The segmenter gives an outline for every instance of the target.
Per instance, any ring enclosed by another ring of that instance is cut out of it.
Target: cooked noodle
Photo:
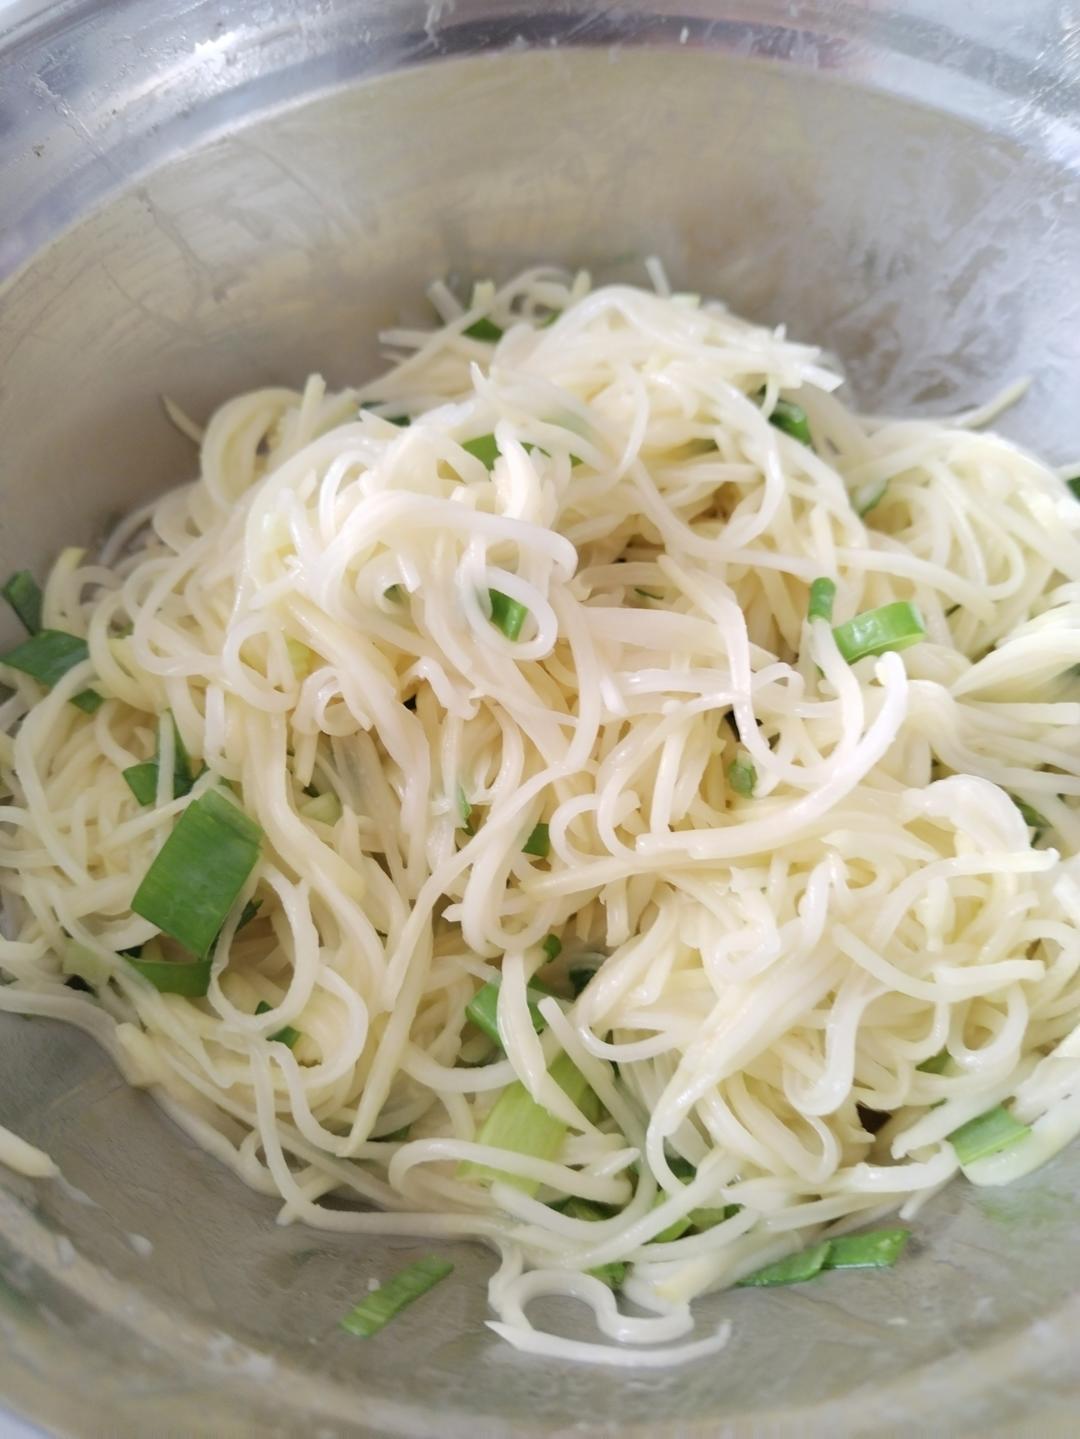
[[[91,656],[48,691],[13,670],[0,716],[1,856],[7,919],[0,1008],[78,1023],[244,1182],[280,1200],[282,1218],[345,1231],[486,1239],[503,1257],[490,1291],[499,1333],[521,1348],[571,1358],[671,1364],[723,1346],[728,1328],[691,1341],[690,1301],[829,1234],[894,1210],[908,1217],[960,1167],[948,1134],[1005,1099],[1032,1135],[966,1168],[975,1183],[1000,1183],[1048,1158],[1080,1131],[1080,745],[1080,507],[1058,475],[1001,438],[934,421],[862,418],[843,403],[819,352],[688,296],[606,287],[537,269],[461,308],[445,285],[432,290],[443,328],[389,332],[396,367],[361,392],[263,390],[229,401],[206,426],[199,481],[168,493],[120,527],[97,558],[65,551],[45,587],[45,624],[88,637]],[[225,923],[205,1000],[158,993],[120,954],[156,934],[130,907],[134,890],[186,805],[224,779],[264,833],[255,921]],[[809,584],[820,575],[837,581],[835,622],[899,599],[916,602],[928,634],[920,645],[847,664],[826,619],[806,620]],[[477,1140],[483,1118],[515,1079],[568,1128],[555,1158],[512,1153]],[[587,1306],[601,1344],[533,1329],[526,1304],[556,1293]],[[500,1054],[464,1020],[470,998],[499,972]],[[173,800],[170,712],[203,773],[190,795]],[[141,807],[122,776],[161,746],[157,803]],[[807,411],[812,448],[768,421],[780,392]],[[563,1051],[599,1100],[583,1108],[547,1072]],[[660,1243],[655,1237],[699,1207],[732,1207],[713,1227]],[[529,611],[517,641],[491,623],[490,589]],[[91,994],[65,987],[71,944],[91,955]],[[541,967],[559,997],[542,999],[537,1033],[525,984]],[[552,1206],[572,1194],[613,1209],[589,1222]],[[603,965],[575,1001],[564,976],[586,956]],[[305,814],[305,787],[339,797],[340,817]],[[619,1296],[585,1270],[619,1261],[631,1264]],[[491,470],[462,443],[491,432],[501,453]],[[735,792],[728,769],[738,756],[756,772],[752,795]],[[463,333],[483,314],[506,332],[494,346]],[[91,683],[108,698],[92,717],[68,702]],[[550,857],[522,852],[537,823],[549,825]],[[1015,800],[1046,817],[1035,839]],[[293,1049],[270,1038],[288,1024],[301,1034]],[[948,1047],[947,1073],[918,1068]],[[462,1161],[495,1167],[505,1180],[485,1180]],[[553,933],[563,952],[550,964],[541,945]],[[865,1111],[889,1116],[874,1137]]]

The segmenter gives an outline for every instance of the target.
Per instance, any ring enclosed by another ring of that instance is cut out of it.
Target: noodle
[[[496,1332],[529,1352],[608,1363],[675,1364],[723,1348],[729,1326],[690,1342],[692,1299],[878,1214],[911,1213],[962,1166],[949,1135],[1003,1101],[1032,1132],[1023,1142],[962,1165],[975,1183],[1002,1183],[1044,1162],[1080,1132],[1080,680],[1080,507],[1056,472],[978,425],[998,412],[992,405],[950,424],[855,415],[817,351],[669,288],[653,264],[654,294],[534,269],[462,306],[443,284],[431,291],[443,328],[389,331],[395,366],[361,392],[264,390],[229,401],[203,430],[169,408],[201,450],[200,478],[126,520],[96,559],[65,550],[45,587],[44,624],[87,638],[90,652],[48,691],[12,668],[0,722],[0,867],[5,899],[0,1008],[79,1023],[205,1147],[294,1220],[360,1233],[482,1238],[502,1254],[490,1291]],[[250,923],[234,910],[218,936],[205,998],[159,992],[122,953],[161,940],[131,899],[179,816],[224,780],[263,835]],[[829,620],[806,617],[811,580],[834,579],[836,621],[903,600],[917,605],[927,636],[915,647],[847,662]],[[554,1152],[513,1151],[487,1141],[484,1121],[515,1094],[565,1126]],[[597,1342],[536,1330],[525,1309],[542,1294],[575,1298],[596,1322]],[[496,1047],[466,1017],[480,986],[498,980]],[[0,1160],[43,1175],[50,1161],[3,1131]],[[122,772],[157,755],[153,803],[139,804]],[[805,410],[813,444],[769,421],[781,399]],[[174,794],[173,769],[185,752],[204,769],[187,794]],[[615,1263],[636,1318],[590,1270]],[[585,1096],[556,1082],[556,1062],[574,1066]],[[94,714],[69,703],[91,685],[105,698]],[[70,990],[74,945],[93,993]],[[481,317],[504,332],[494,345],[469,333]],[[584,964],[597,973],[574,999],[569,975]],[[571,1197],[602,1208],[588,1221],[560,1204]],[[496,603],[515,608],[521,632],[500,626]],[[555,997],[528,988],[539,969]]]

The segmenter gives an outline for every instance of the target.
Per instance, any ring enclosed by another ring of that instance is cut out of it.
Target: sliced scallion
[[[825,1264],[830,1246],[829,1242],[825,1241],[759,1269],[737,1281],[737,1287],[769,1287],[804,1282],[820,1273]]]
[[[917,1072],[939,1075],[944,1073],[949,1063],[950,1058],[947,1049],[942,1049],[939,1053],[923,1061],[916,1066]]]
[[[309,798],[299,805],[298,812],[301,816],[309,820],[332,826],[342,817],[343,811],[341,800],[334,791],[328,791],[313,798]]]
[[[599,958],[595,962],[587,965],[581,964],[571,966],[568,971],[568,979],[576,999],[591,981],[599,969],[601,962]]]
[[[536,825],[526,840],[522,848],[522,853],[541,858],[547,858],[550,853],[550,846],[549,827],[547,823],[541,822]]]
[[[502,1043],[497,1021],[497,1013],[500,984],[494,980],[482,986],[473,996],[466,1007],[466,1017],[496,1043]],[[531,982],[527,987],[528,1007],[534,1030],[539,1034],[546,1026],[546,1022],[537,1007],[536,1000],[544,997],[548,992],[545,987],[535,982]]]
[[[95,713],[104,702],[104,696],[91,689],[81,691],[71,697],[70,703],[86,713],[91,714]]]
[[[211,962],[209,957],[192,961],[176,961],[157,958],[144,958],[140,955],[126,954],[125,958],[129,965],[160,992],[169,993],[191,998],[204,997],[208,992],[211,974]]]
[[[490,471],[494,467],[499,451],[494,434],[489,433],[464,442],[461,447],[478,460]]]
[[[524,605],[500,591],[493,588],[489,590],[491,608],[491,621],[508,639],[515,641],[519,638],[524,622],[529,612]]]
[[[903,650],[923,639],[926,633],[920,613],[915,605],[907,601],[897,601],[857,615],[832,630],[840,653],[847,662],[852,664],[865,657],[879,655],[887,651]]]
[[[747,755],[741,753],[739,757],[728,766],[727,773],[729,783],[732,789],[742,797],[749,798],[753,796],[757,780],[756,768]]]
[[[863,1232],[832,1238],[828,1244],[828,1252],[823,1265],[824,1269],[884,1268],[894,1265],[903,1251],[910,1236],[910,1231],[904,1228],[895,1227]]]
[[[770,423],[774,426],[807,446],[811,445],[812,439],[807,416],[805,410],[793,401],[780,397],[776,402],[772,411],[768,417]],[[765,390],[758,392],[758,399],[764,398]]]
[[[504,1089],[476,1135],[478,1143],[510,1152],[553,1161],[558,1155],[566,1135],[566,1124],[537,1103],[520,1082],[514,1082]],[[567,1055],[561,1053],[550,1067],[549,1074],[575,1104],[587,1113],[586,1103],[591,1095],[595,1107],[595,1098],[585,1079]],[[540,1188],[540,1181],[502,1171],[487,1165],[465,1162],[458,1167],[461,1177],[489,1182],[500,1181],[533,1195]]]
[[[955,1151],[961,1165],[966,1165],[978,1159],[995,1153],[1027,1137],[1031,1132],[1029,1127],[1016,1120],[1008,1110],[999,1105],[962,1125],[947,1136]]]
[[[255,919],[263,903],[263,899],[249,899],[245,904],[236,927],[236,934]]]
[[[454,1267],[451,1262],[432,1257],[428,1257],[409,1265],[368,1295],[339,1322],[341,1328],[358,1337],[369,1338],[378,1333],[404,1309],[452,1273]]]
[[[63,631],[42,629],[1,657],[3,663],[30,676],[47,687],[52,687],[72,668],[90,657],[86,640]]]
[[[285,1044],[288,1048],[292,1049],[301,1036],[299,1031],[287,1024],[267,1038],[272,1042],[279,1042]],[[260,1001],[255,1010],[257,1016],[271,1011],[273,1007],[265,1001]]]
[[[485,316],[475,321],[462,332],[465,336],[485,342],[493,343],[499,340],[503,334],[503,330],[487,317]]]
[[[1080,475],[1076,475],[1066,479],[1065,483],[1076,498],[1080,500]]]
[[[871,481],[857,489],[852,496],[852,505],[859,517],[864,517],[872,511],[883,499],[888,489],[888,478]]]
[[[829,578],[819,577],[812,582],[810,589],[807,614],[809,620],[823,619],[831,623],[836,592],[836,583]]]
[[[37,634],[41,629],[43,597],[41,589],[29,571],[24,570],[13,573],[0,591],[30,636]]]
[[[679,1217],[658,1233],[648,1242],[653,1243],[664,1243],[671,1242],[683,1236],[691,1227],[692,1222],[688,1214]],[[659,1191],[654,1200],[653,1209],[666,1201],[669,1196],[663,1191]]]
[[[160,736],[153,759],[127,768],[122,773],[126,782],[140,804],[147,806],[155,804],[159,770]],[[194,783],[195,778],[189,757],[174,719],[170,713],[169,718],[173,728],[173,742],[174,746],[172,798],[181,797],[189,793]]]
[[[1036,809],[1014,795],[1011,795],[1012,800],[1028,827],[1038,832],[1036,837],[1044,831],[1051,828],[1050,822]]]
[[[132,900],[132,909],[200,958],[205,958],[259,857],[262,834],[258,826],[219,790],[209,789],[188,805],[145,875]]]
[[[554,934],[548,934],[542,942],[542,948],[548,960],[553,961],[561,954],[562,948],[562,941]]]
[[[466,795],[462,786],[458,784],[456,794],[457,809],[460,819],[460,825],[470,837],[475,833],[475,823],[471,820],[472,806]]]

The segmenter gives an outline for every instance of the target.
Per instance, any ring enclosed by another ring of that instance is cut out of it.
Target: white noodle
[[[1080,688],[1080,507],[1056,472],[978,426],[1023,392],[1020,386],[952,423],[858,416],[818,351],[670,288],[660,264],[649,264],[654,293],[539,268],[461,303],[441,282],[429,291],[444,328],[387,333],[400,362],[361,392],[265,390],[230,400],[202,431],[166,401],[183,433],[201,442],[201,476],[123,521],[96,561],[67,549],[45,586],[45,622],[87,637],[91,656],[47,693],[13,670],[0,716],[0,864],[5,900],[0,1008],[79,1024],[241,1180],[281,1201],[280,1217],[351,1232],[482,1238],[503,1254],[490,1290],[495,1330],[519,1348],[553,1357],[643,1366],[677,1364],[724,1348],[729,1326],[692,1342],[690,1300],[821,1238],[894,1211],[910,1216],[960,1167],[948,1134],[1003,1101],[1033,1133],[966,1168],[977,1184],[1025,1174],[1080,1133],[1080,765],[1075,744]],[[264,833],[261,863],[223,930],[205,999],[160,994],[118,954],[154,934],[129,908],[134,890],[186,804],[225,778]],[[848,665],[827,621],[806,619],[809,583],[818,575],[837,582],[835,622],[897,600],[915,601],[928,631],[921,645]],[[510,1153],[486,1142],[484,1121],[512,1084],[524,1088],[566,1127],[557,1154]],[[580,1300],[604,1343],[537,1331],[524,1309],[545,1294]],[[499,972],[500,1056],[465,1019],[466,1005]],[[187,753],[209,768],[189,797],[172,798],[172,711]],[[122,776],[159,750],[156,804],[142,809]],[[2,1130],[0,1159],[27,1173],[51,1173],[49,1159]],[[580,1069],[601,1109],[565,1093],[547,1072],[562,1053]],[[807,411],[813,448],[769,422],[780,396]],[[493,624],[493,590],[526,610],[518,637]],[[587,1269],[628,1264],[622,1288],[637,1318]],[[561,997],[540,999],[537,1033],[527,986],[539,968]],[[610,1207],[591,1221],[552,1206],[568,1195]],[[728,771],[737,756],[756,772],[752,796],[735,793]],[[674,1235],[691,1211],[726,1207],[711,1227]],[[92,717],[68,703],[90,684],[108,698]],[[574,1002],[566,973],[585,962],[600,969]],[[495,346],[464,333],[485,315],[504,333]],[[1048,832],[1034,839],[1013,798],[1044,814]],[[488,434],[500,450],[491,470],[466,444]],[[522,852],[537,824],[548,825],[549,856]],[[239,903],[257,893],[259,915],[240,931]],[[862,1126],[866,1108],[891,1116],[876,1137]],[[64,987],[72,971],[96,985],[96,998]],[[310,811],[310,783],[342,812]],[[554,932],[564,952],[549,965],[541,945]],[[286,1025],[300,1032],[293,1050],[273,1038]],[[945,1073],[919,1068],[948,1046]]]

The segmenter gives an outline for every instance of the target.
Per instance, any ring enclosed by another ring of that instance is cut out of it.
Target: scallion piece
[[[829,578],[819,577],[812,582],[809,595],[807,615],[809,620],[823,619],[831,623],[836,592],[836,583]]]
[[[132,901],[132,910],[173,938],[198,957],[204,959],[259,858],[262,833],[258,826],[219,790],[210,789],[188,805],[138,887]]]
[[[550,853],[549,827],[547,823],[541,822],[536,825],[526,840],[522,848],[522,853],[541,858],[547,858]]]
[[[472,812],[472,806],[461,785],[458,785],[456,795],[458,813],[460,817],[460,825],[470,837],[475,833],[475,825],[471,818]]]
[[[487,317],[485,316],[475,321],[462,332],[465,336],[485,342],[493,343],[499,340],[503,334],[503,330]]]
[[[910,1230],[898,1227],[881,1229],[837,1237],[830,1240],[823,1267],[828,1270],[837,1269],[880,1268],[893,1266],[903,1251],[910,1236]]]
[[[147,806],[154,804],[156,797],[159,768],[160,738],[153,759],[127,768],[122,773],[126,782],[140,804]],[[172,724],[174,749],[172,798],[181,797],[189,793],[195,780],[189,757],[173,717],[170,713],[169,718]]]
[[[492,981],[483,985],[473,996],[466,1007],[466,1018],[496,1043],[503,1044],[497,1022],[497,1011],[500,986],[498,982]],[[536,999],[545,997],[546,991],[542,986],[531,983],[527,986],[528,1006],[534,1029],[539,1034],[546,1026],[546,1022],[536,1006]]]
[[[146,959],[130,953],[124,956],[129,965],[160,992],[175,994],[191,998],[204,997],[208,992],[211,973],[211,960],[206,958],[186,962],[158,959]]]
[[[499,451],[494,434],[489,433],[464,442],[461,447],[481,462],[490,471],[494,467]]]
[[[978,1159],[991,1155],[1027,1137],[1031,1132],[1029,1126],[1019,1123],[1004,1106],[999,1105],[964,1124],[947,1136],[955,1151],[961,1165],[967,1165]]]
[[[611,1261],[586,1271],[590,1275],[599,1279],[613,1290],[619,1290],[624,1283],[629,1266],[626,1261]]]
[[[679,1217],[653,1237],[648,1243],[664,1243],[671,1242],[683,1236],[691,1227],[692,1222],[688,1214]],[[659,1191],[654,1199],[653,1208],[657,1207],[668,1199],[667,1192]]]
[[[769,1287],[804,1282],[820,1273],[825,1264],[831,1244],[826,1241],[759,1269],[737,1281],[737,1287]]]
[[[542,948],[548,960],[553,962],[561,954],[562,948],[562,941],[554,934],[548,934],[542,942]]]
[[[343,809],[341,801],[337,794],[332,790],[306,800],[298,806],[298,813],[306,819],[332,826],[342,817]]]
[[[71,668],[89,658],[87,641],[63,631],[43,629],[1,657],[3,663],[30,676],[47,687],[53,687]]]
[[[30,636],[37,634],[41,628],[43,597],[41,589],[29,571],[24,570],[13,573],[0,591]]]
[[[883,499],[888,489],[889,479],[882,479],[869,482],[856,490],[852,496],[852,505],[859,517],[864,517],[872,511]]]
[[[596,974],[600,966],[599,959],[594,965],[575,965],[568,969],[568,979],[574,994],[575,999],[581,994]]]
[[[518,601],[493,588],[489,592],[491,607],[491,621],[508,639],[515,641],[519,638],[525,619],[529,613],[527,608]]]
[[[916,1066],[917,1072],[939,1075],[944,1073],[949,1063],[950,1058],[947,1049],[942,1049],[939,1053],[923,1061]]]
[[[641,597],[656,601],[662,600],[663,596],[653,591],[640,587],[634,586],[634,593]]]
[[[287,1024],[267,1038],[272,1042],[279,1042],[285,1044],[288,1048],[292,1049],[301,1036],[299,1031]],[[265,1001],[260,1001],[255,1010],[257,1016],[271,1011],[273,1007]]]
[[[756,768],[748,756],[742,755],[728,766],[727,773],[729,783],[732,789],[742,797],[749,798],[753,796],[757,780]]]
[[[1080,499],[1080,474],[1067,478],[1065,482],[1076,499]]]
[[[1050,822],[1038,811],[1028,804],[1014,795],[1009,795],[1027,825],[1038,833],[1036,837],[1044,831],[1051,828]]]
[[[809,447],[812,441],[808,420],[805,410],[793,401],[780,397],[776,402],[774,407],[768,418],[772,425]],[[764,398],[764,389],[758,393],[758,398]]]
[[[378,1333],[404,1309],[452,1273],[454,1267],[451,1262],[428,1256],[408,1266],[367,1296],[339,1322],[341,1328],[358,1337],[369,1338]]]
[[[78,692],[71,699],[71,703],[87,714],[94,714],[104,702],[104,696],[91,689]]]
[[[476,1135],[478,1143],[511,1152],[548,1160],[557,1158],[566,1134],[566,1124],[537,1103],[519,1081],[506,1086]],[[574,1103],[588,1113],[586,1102],[591,1095],[595,1106],[595,1098],[585,1079],[567,1055],[561,1053],[552,1064],[549,1073]],[[490,1182],[501,1181],[533,1195],[540,1187],[539,1181],[481,1164],[463,1162],[459,1167],[460,1177]]]
[[[851,665],[864,657],[879,655],[887,651],[903,650],[923,639],[926,633],[920,613],[915,605],[907,601],[897,601],[857,615],[832,630],[841,656]]]
[[[263,899],[249,899],[245,904],[236,927],[236,934],[255,919],[263,903]]]
[[[713,1227],[740,1212],[742,1206],[736,1203],[732,1203],[723,1206],[715,1207],[704,1207],[692,1209],[688,1216],[692,1227],[698,1232],[702,1232]]]

